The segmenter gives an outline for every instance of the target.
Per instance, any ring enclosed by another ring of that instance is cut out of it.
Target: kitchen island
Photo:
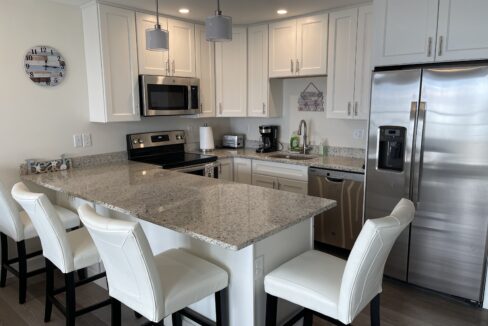
[[[116,218],[136,220],[143,226],[154,254],[176,247],[185,248],[202,257],[221,266],[229,272],[228,309],[229,325],[264,325],[265,296],[263,286],[264,275],[281,264],[313,246],[312,217],[336,206],[334,201],[259,187],[190,175],[161,169],[157,166],[132,162],[124,162],[43,174],[22,176],[24,181],[33,183],[55,191],[59,200],[75,208],[82,202],[91,202],[100,213]],[[214,320],[213,300],[206,298],[191,307]],[[292,314],[296,308],[285,304],[279,311],[283,318]]]

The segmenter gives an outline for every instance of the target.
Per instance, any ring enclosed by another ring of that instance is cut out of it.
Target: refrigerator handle
[[[412,201],[417,205],[420,200],[420,191],[422,175],[423,157],[423,153],[424,149],[423,147],[425,130],[426,110],[426,102],[420,102],[419,107],[418,119],[417,126],[415,132],[415,143],[413,164],[414,166],[413,176],[412,195]]]

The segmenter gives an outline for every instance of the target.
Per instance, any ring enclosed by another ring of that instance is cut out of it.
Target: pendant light
[[[156,0],[156,16],[157,20],[156,24],[153,29],[146,29],[146,49],[153,51],[167,51],[169,48],[169,34],[167,30],[161,29],[161,25],[159,23],[159,7],[158,0]]]
[[[217,0],[217,9],[214,16],[207,17],[206,22],[206,37],[207,41],[219,42],[232,41],[232,17],[228,16],[223,16],[220,7],[220,0]]]

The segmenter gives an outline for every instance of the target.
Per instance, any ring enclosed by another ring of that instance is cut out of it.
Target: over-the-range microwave
[[[144,116],[158,116],[181,115],[189,115],[201,113],[199,90],[199,79],[195,78],[176,77],[166,76],[140,75],[139,78],[141,105],[141,114]]]

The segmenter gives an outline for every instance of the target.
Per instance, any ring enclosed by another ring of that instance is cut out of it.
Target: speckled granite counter
[[[291,164],[315,167],[339,170],[344,171],[360,173],[364,173],[363,165],[365,160],[363,159],[341,156],[328,156],[310,155],[315,158],[304,160],[293,160],[282,158],[278,158],[272,157],[272,155],[285,152],[261,153],[256,153],[255,149],[240,149],[236,150],[226,149],[217,149],[208,155],[215,155],[221,158],[225,158],[236,157],[269,161]]]
[[[32,182],[50,189],[83,199],[119,212],[133,216],[210,243],[234,250],[238,250],[334,207],[337,203],[331,200],[269,189],[255,186],[233,183],[215,179],[201,177],[162,169],[157,166],[133,162],[124,162],[43,174],[22,176],[23,180]]]

